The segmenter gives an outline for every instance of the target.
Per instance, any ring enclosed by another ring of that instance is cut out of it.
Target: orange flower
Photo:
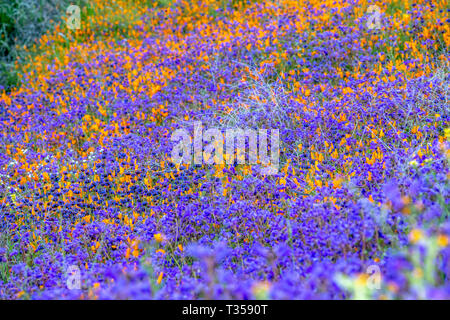
[[[449,238],[445,235],[439,235],[437,238],[437,242],[440,247],[446,247],[449,243]]]
[[[157,282],[158,285],[161,283],[163,278],[164,274],[165,273],[161,272],[158,277]]]
[[[159,243],[163,241],[163,237],[161,233],[156,233],[158,234],[154,234],[154,238],[158,243],[159,241]]]

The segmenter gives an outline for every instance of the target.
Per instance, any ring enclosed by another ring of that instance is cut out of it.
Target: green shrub
[[[0,0],[0,90],[5,89],[8,91],[19,84],[15,66],[15,62],[29,53],[26,48],[30,48],[41,35],[58,23],[66,16],[66,8],[71,4],[83,5],[87,0]]]

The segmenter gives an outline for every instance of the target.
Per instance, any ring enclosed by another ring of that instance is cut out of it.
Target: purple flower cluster
[[[361,1],[338,1],[331,6],[315,1],[279,4],[252,3],[222,6],[216,1],[189,2],[177,1],[168,8],[147,8],[128,30],[130,38],[108,33],[80,34],[75,47],[64,55],[65,65],[55,61],[44,68],[37,62],[36,71],[24,74],[22,87],[0,98],[0,299],[346,299],[350,298],[395,299],[450,299],[449,146],[449,46],[448,12],[439,1],[425,1],[396,10],[383,0],[382,29],[368,32],[366,15]],[[280,130],[280,167],[277,175],[261,175],[256,166],[239,164],[175,166],[169,159],[174,145],[169,136],[178,128],[190,128],[195,120],[211,128],[275,128]],[[368,266],[379,268],[381,281],[376,289],[369,285]],[[61,41],[57,34],[43,38],[43,56]]]

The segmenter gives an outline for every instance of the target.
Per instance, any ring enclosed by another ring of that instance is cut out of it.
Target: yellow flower
[[[437,242],[440,247],[445,247],[447,246],[449,242],[449,238],[445,235],[439,235],[437,238]]]
[[[311,92],[309,89],[306,89],[304,94],[306,97],[310,96]]]
[[[157,242],[161,242],[163,241],[163,237],[161,233],[157,233],[159,234],[154,234],[154,237]]]
[[[421,230],[417,229],[413,229],[410,234],[409,236],[410,242],[414,244],[420,241],[423,237],[423,232]]]
[[[446,128],[444,131],[446,139],[449,140],[450,140],[450,128]]]
[[[416,167],[418,164],[416,160],[413,160],[409,162],[409,166],[410,165],[414,167]]]
[[[368,278],[369,280],[369,276],[367,274],[363,273],[362,273],[358,275],[356,279],[356,284],[359,286],[365,286],[367,283]]]
[[[403,14],[402,19],[403,17],[403,21],[406,25],[407,24],[410,22],[410,15],[408,14]]]
[[[165,273],[161,272],[158,277],[157,282],[157,284],[160,284],[162,281],[164,274]]]
[[[11,198],[14,204],[17,204],[16,200],[16,196],[13,192],[13,194],[11,194]]]

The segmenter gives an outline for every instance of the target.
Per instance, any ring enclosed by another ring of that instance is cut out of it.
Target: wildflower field
[[[450,54],[450,4],[445,0],[384,0],[371,2],[366,0],[280,0],[276,1],[224,0],[82,0],[72,2],[79,8],[80,28],[70,28],[71,18],[64,7],[60,9],[63,19],[38,37],[34,45],[22,46],[22,58],[13,64],[18,84],[0,91],[0,299],[450,299]],[[192,130],[199,121],[206,128],[279,129],[279,162],[276,174],[264,174],[259,163],[177,164],[172,161],[173,133],[178,129]]]

